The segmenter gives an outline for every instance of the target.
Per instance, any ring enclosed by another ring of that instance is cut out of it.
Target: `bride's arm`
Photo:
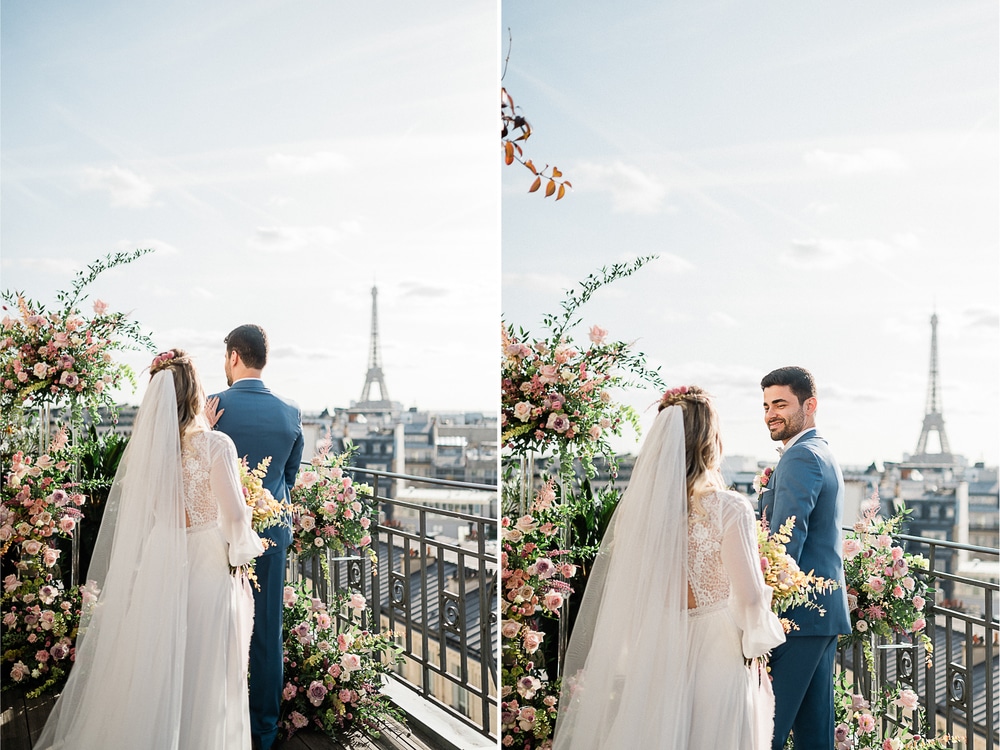
[[[731,584],[730,607],[737,624],[742,631],[742,643],[744,654],[747,658],[761,656],[786,639],[778,617],[770,610],[772,590],[765,584],[761,570],[754,517],[749,503],[738,500],[723,506],[723,536],[721,553],[724,567]]]
[[[260,555],[264,550],[262,542],[251,526],[252,512],[245,502],[239,478],[237,453],[231,439],[223,433],[214,432],[208,434],[212,440],[210,481],[213,494],[218,504],[220,528],[229,544],[229,559],[231,565],[239,566]]]

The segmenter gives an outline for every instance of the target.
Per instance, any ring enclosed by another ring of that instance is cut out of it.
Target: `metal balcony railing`
[[[988,576],[974,577],[967,562],[974,556],[982,560],[997,560],[1000,550],[914,536],[899,535],[908,552],[924,554],[929,562],[928,578],[931,586],[938,590],[935,602],[927,611],[927,633],[934,645],[933,657],[926,662],[922,647],[901,643],[898,637],[894,643],[876,642],[876,683],[882,685],[895,684],[916,691],[928,721],[938,730],[965,737],[965,750],[992,750],[1000,746],[1000,669],[1000,633],[998,599],[999,584]],[[854,687],[870,698],[874,676],[854,666],[864,664],[860,645],[838,652],[839,668],[852,671]],[[881,717],[884,723],[905,724],[907,716],[898,713]]]
[[[498,559],[496,499],[498,492],[495,486],[435,479],[361,468],[348,468],[355,481],[372,485],[379,513],[372,536],[377,542],[378,566],[376,571],[366,555],[356,554],[328,558],[333,586],[362,592],[368,600],[376,625],[400,633],[405,662],[397,668],[397,678],[423,703],[494,743],[498,739],[497,656],[499,635],[497,597]],[[396,499],[392,490],[401,483],[419,490],[460,491],[464,499],[453,503],[467,505],[469,496],[480,498],[482,506],[495,509],[487,516],[447,510],[447,502]],[[290,577],[307,577],[316,581],[317,595],[327,598],[325,584],[310,561],[290,561]]]

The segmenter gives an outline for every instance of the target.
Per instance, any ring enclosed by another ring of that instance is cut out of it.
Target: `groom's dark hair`
[[[761,382],[762,390],[772,386],[788,386],[801,404],[808,399],[816,396],[815,382],[811,373],[803,368],[794,366],[780,367],[766,375]]]
[[[246,367],[257,370],[262,369],[266,365],[269,347],[267,336],[263,328],[254,324],[245,324],[236,328],[227,335],[224,341],[226,345],[227,356],[233,351],[237,352]]]

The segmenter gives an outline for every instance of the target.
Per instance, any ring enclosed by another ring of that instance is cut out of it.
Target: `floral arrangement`
[[[791,539],[796,517],[791,516],[772,534],[767,523],[763,518],[758,523],[758,546],[761,568],[765,582],[772,590],[772,610],[779,618],[786,633],[799,628],[791,619],[780,616],[793,607],[803,607],[824,612],[823,608],[813,599],[817,594],[831,591],[839,586],[837,582],[817,576],[811,570],[808,574],[801,570],[794,559],[786,553],[786,546]]]
[[[3,676],[3,690],[16,689],[24,690],[28,698],[35,698],[47,692],[58,692],[66,680],[75,657],[75,640],[79,624],[81,604],[79,589],[65,591],[62,582],[48,572],[43,572],[35,566],[23,565],[20,570],[21,577],[11,574],[5,577],[2,599],[3,623],[2,647]]]
[[[913,732],[907,725],[906,717],[917,714],[917,726],[927,726],[924,714],[919,708],[918,697],[914,691],[893,686],[881,692],[874,704],[852,690],[844,672],[840,672],[835,683],[835,729],[834,750],[947,750],[953,747],[956,739],[947,735],[929,737]],[[896,721],[886,721],[887,735],[882,732],[883,717],[888,717],[894,712]]]
[[[355,484],[344,468],[353,451],[349,450],[341,454],[332,455],[326,449],[312,459],[310,467],[299,472],[291,492],[293,516],[293,550],[302,557],[318,556],[326,571],[326,549],[341,553],[348,549],[365,549],[373,563],[377,561],[370,531],[375,505],[373,493],[367,484]]]
[[[607,441],[608,435],[620,435],[624,424],[629,421],[638,431],[638,418],[632,408],[615,402],[610,389],[635,385],[632,376],[663,388],[658,372],[646,369],[643,353],[632,353],[630,343],[608,340],[608,331],[594,324],[589,330],[587,347],[576,346],[567,332],[581,321],[575,318],[578,309],[597,289],[615,279],[630,275],[651,258],[647,257],[628,265],[619,264],[590,277],[581,284],[582,292],[568,291],[561,316],[544,315],[543,322],[550,334],[536,339],[506,323],[501,329],[501,425],[503,446],[516,452],[555,448],[565,462],[571,463],[574,456],[580,459],[589,477],[595,474],[592,463],[594,455],[603,455],[613,461],[613,452]]]
[[[540,617],[559,617],[572,590],[568,581],[577,575],[578,566],[568,560],[575,552],[558,548],[559,539],[569,511],[568,506],[556,504],[555,482],[551,479],[535,493],[529,513],[516,518],[506,515],[501,520],[502,538],[501,558],[502,580],[501,609],[502,665],[501,726],[504,746],[524,749],[549,746],[554,728],[560,684],[546,671],[541,648],[546,635],[538,629]]]
[[[908,512],[905,508],[887,520],[879,515],[879,499],[877,489],[865,504],[862,517],[846,535],[843,544],[845,576],[853,633],[841,637],[842,643],[862,643],[867,661],[872,664],[871,639],[873,635],[891,638],[898,634],[921,643],[929,660],[934,646],[925,631],[926,621],[924,613],[930,589],[919,572],[928,569],[928,561],[921,555],[910,554],[894,543],[893,538]]]
[[[53,545],[53,537],[71,536],[83,515],[79,508],[85,501],[85,496],[74,491],[73,483],[59,480],[69,467],[64,459],[57,460],[47,453],[35,459],[18,450],[13,456],[0,493],[0,555],[6,556],[14,550],[22,563],[36,561],[43,568],[54,568],[62,552]],[[60,431],[52,443],[52,454],[59,454],[65,443],[65,431]]]
[[[281,728],[287,738],[306,727],[317,728],[332,736],[355,728],[377,738],[380,726],[389,716],[401,722],[404,716],[380,691],[384,675],[389,673],[393,664],[402,661],[401,650],[394,632],[373,632],[360,627],[361,613],[365,610],[366,600],[360,593],[338,592],[331,608],[342,615],[335,618],[322,601],[310,595],[303,581],[294,586],[285,586],[283,627],[285,672]]]
[[[119,349],[153,348],[150,339],[141,332],[137,324],[119,312],[110,312],[108,304],[100,299],[93,302],[93,316],[87,319],[77,306],[84,288],[105,270],[134,260],[151,250],[138,250],[132,253],[120,253],[93,264],[84,272],[79,273],[70,291],[56,294],[62,309],[50,312],[42,305],[17,292],[5,291],[2,296],[10,304],[2,306],[5,314],[0,324],[0,409],[19,409],[28,402],[32,404],[83,401],[95,418],[101,405],[115,412],[115,401],[109,391],[127,380],[135,387],[135,375],[129,366],[114,362],[112,351]]]

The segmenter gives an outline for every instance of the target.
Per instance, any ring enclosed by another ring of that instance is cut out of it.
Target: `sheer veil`
[[[149,748],[177,750],[180,716],[187,615],[187,547],[178,415],[173,376],[169,367],[153,375],[136,418],[134,428],[111,490],[89,570],[80,632],[77,641],[74,667],[35,748]]]
[[[638,456],[629,484],[613,516],[592,569],[567,651],[553,750],[581,750],[631,747],[664,750],[687,747],[690,710],[687,694],[687,498],[683,411],[676,404],[659,413]]]

